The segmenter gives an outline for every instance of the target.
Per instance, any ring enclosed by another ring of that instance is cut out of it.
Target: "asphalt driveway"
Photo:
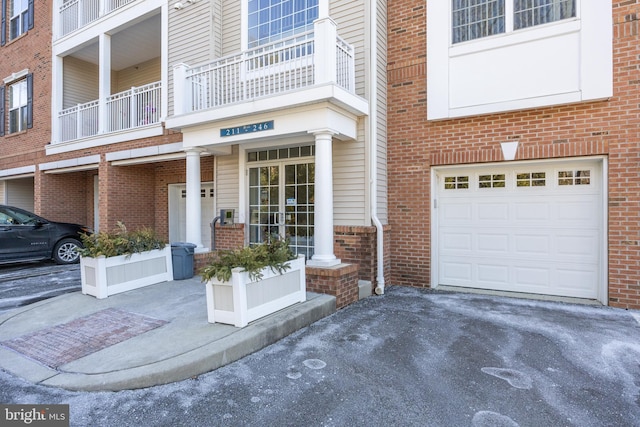
[[[640,313],[617,309],[466,294],[457,294],[393,287],[383,297],[370,297],[348,307],[252,355],[213,372],[178,383],[131,391],[80,393],[32,385],[0,372],[0,403],[70,404],[71,425],[122,426],[134,425],[237,426],[567,426],[640,426]]]
[[[57,265],[51,261],[0,265],[0,314],[6,311],[60,295],[81,290],[80,268],[79,264],[65,265]]]

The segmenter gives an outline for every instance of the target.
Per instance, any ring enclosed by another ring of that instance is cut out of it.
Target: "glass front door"
[[[315,164],[306,162],[296,163],[286,162],[279,162],[266,165],[257,166],[249,168],[249,231],[251,244],[263,242],[271,235],[278,235],[289,239],[291,248],[296,254],[303,254],[309,259],[313,255],[314,235],[314,188]]]

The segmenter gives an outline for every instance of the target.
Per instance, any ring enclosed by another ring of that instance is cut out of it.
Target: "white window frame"
[[[453,0],[449,0],[449,11],[450,27],[449,36],[451,45],[455,46],[466,43],[471,43],[487,39],[487,38],[498,37],[511,34],[515,32],[525,31],[529,29],[536,28],[547,25],[552,25],[561,22],[565,22],[569,20],[577,20],[580,16],[580,0],[575,0],[575,16],[559,19],[545,23],[539,24],[533,24],[529,26],[520,28],[514,28],[515,16],[515,8],[514,4],[515,0],[502,0],[504,3],[504,30],[495,34],[478,36],[472,39],[454,42],[453,31]],[[470,25],[474,23],[469,23]]]
[[[524,29],[547,24],[564,20],[569,19],[578,18],[578,7],[580,2],[577,0],[554,0],[554,3],[550,5],[558,12],[564,5],[559,3],[565,3],[569,1],[573,1],[573,16],[566,16],[568,17],[554,19],[547,22],[541,23],[533,23],[527,26],[523,26],[519,28],[515,28],[515,15],[516,13],[515,8],[509,16],[512,20],[512,27],[514,31],[518,31]],[[537,6],[533,5],[532,7],[524,8],[521,12],[528,10],[532,10],[539,9],[547,5],[541,5]],[[511,4],[510,1],[507,3]]]
[[[28,101],[27,80],[23,79],[15,82],[7,86],[8,90],[8,107],[8,121],[9,125],[7,134],[11,134],[26,131],[27,127],[27,113]],[[18,96],[17,103],[14,99],[16,91]],[[17,121],[14,117],[14,113],[17,113]]]
[[[242,25],[241,26],[241,42],[244,51],[249,49],[249,0],[243,0],[241,4]],[[309,23],[306,29],[299,31],[295,31],[295,30],[286,36],[281,32],[282,36],[278,38],[270,38],[264,42],[251,47],[251,48],[255,48],[265,44],[268,44],[281,39],[300,34],[313,29],[313,23]],[[316,19],[321,16],[323,7],[322,3],[328,0],[316,0],[318,4],[317,6],[318,10]]]
[[[11,5],[10,10],[11,8],[9,23],[9,39],[12,40],[17,38],[23,34],[27,32],[28,26],[28,22],[26,22],[28,19],[29,8],[29,4],[28,0],[9,0]],[[15,34],[13,33],[14,23],[17,19],[18,28]],[[24,8],[17,10],[13,10],[17,3]]]
[[[427,119],[432,120],[456,118],[608,99],[613,95],[613,28],[611,24],[612,4],[606,1],[576,0],[576,17],[529,27],[510,32],[452,44],[452,1],[427,1]],[[544,73],[559,77],[549,80],[536,79]],[[521,81],[538,81],[535,85],[521,85]]]

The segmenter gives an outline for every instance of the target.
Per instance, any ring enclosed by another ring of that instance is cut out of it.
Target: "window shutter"
[[[0,136],[4,136],[5,134],[5,86],[0,86]]]
[[[33,127],[33,73],[31,73],[26,76],[27,88],[27,128],[29,129]]]
[[[0,46],[4,46],[6,42],[6,25],[7,5],[6,0],[2,0],[2,4],[1,5],[2,9],[1,14],[1,27],[0,42]]]
[[[29,0],[28,5],[28,29],[30,30],[34,28],[34,0]]]

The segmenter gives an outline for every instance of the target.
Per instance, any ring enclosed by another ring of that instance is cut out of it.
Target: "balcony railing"
[[[60,37],[64,36],[132,2],[136,0],[63,0],[62,4],[59,9],[60,29]]]
[[[92,136],[98,134],[98,121],[99,101],[96,100],[63,110],[59,113],[60,129],[60,141],[67,141]]]
[[[93,136],[103,133],[108,133],[132,129],[148,125],[160,123],[161,115],[160,103],[161,99],[161,82],[156,82],[144,86],[138,87],[109,96],[103,103],[97,100],[75,106],[61,111],[58,116],[60,133],[60,142],[70,141]],[[101,121],[99,117],[106,117]],[[102,108],[104,115],[100,113]]]
[[[354,48],[335,34],[335,24],[330,23],[328,30],[317,23],[314,31],[302,34],[195,67],[190,68],[184,64],[178,64],[174,69],[176,115],[250,101],[324,83],[334,83],[352,93],[355,91]]]

